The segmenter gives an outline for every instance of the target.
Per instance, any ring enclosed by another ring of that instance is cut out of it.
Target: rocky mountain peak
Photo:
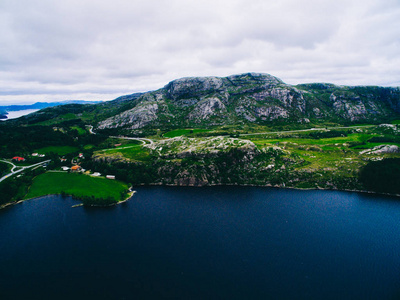
[[[219,91],[224,90],[224,84],[222,78],[214,77],[188,77],[175,80],[166,85],[164,89],[165,89],[167,94],[171,99],[178,100],[183,98],[200,97],[209,93],[214,93]]]
[[[271,85],[275,85],[284,84],[284,82],[280,79],[269,74],[263,73],[244,73],[246,74],[234,75],[226,77],[232,84],[252,84]]]
[[[253,123],[266,125],[271,122],[297,123],[305,120],[315,122],[327,121],[338,122],[373,121],[390,118],[400,114],[400,90],[396,88],[368,87],[349,87],[323,83],[315,83],[292,86],[269,74],[255,73],[247,73],[225,77],[190,77],[173,80],[160,90],[143,94],[133,104],[131,109],[98,123],[98,128],[113,128],[122,127],[128,129],[137,129],[148,126],[158,128],[165,126],[209,126],[241,123]]]

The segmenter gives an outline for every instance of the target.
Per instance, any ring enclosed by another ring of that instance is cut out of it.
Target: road
[[[136,138],[132,137],[116,136],[110,136],[110,138],[114,138],[130,140],[136,140],[142,142],[143,144],[147,144],[145,143],[147,142],[151,145],[155,143],[150,139],[146,138]]]
[[[1,182],[6,179],[13,175],[21,172],[27,169],[44,164],[50,162],[50,160],[48,160],[38,163],[28,166],[22,166],[20,170],[14,171],[18,166],[10,162],[4,160],[0,160],[2,162],[4,162],[13,165],[12,170],[11,168],[11,173],[8,174],[0,178],[0,182]]]
[[[344,129],[372,127],[376,126],[378,125],[361,125],[357,126],[351,126],[333,127],[329,127],[313,128],[297,130],[282,131],[268,132],[249,133],[245,134],[238,134],[239,137],[248,136],[260,135],[275,134],[280,134],[295,133],[311,131],[326,131],[331,130]],[[129,137],[121,136],[110,136],[108,137],[113,138],[131,140],[136,140],[142,142],[144,146],[146,142],[150,145],[154,144],[153,140],[146,138]],[[89,130],[91,133],[96,134],[92,132],[93,125]],[[110,149],[106,149],[104,150],[108,150]]]
[[[295,133],[301,132],[314,131],[325,131],[339,129],[348,129],[355,128],[372,127],[377,125],[359,125],[361,126],[356,126],[332,127],[320,128],[316,128],[297,130],[284,131],[268,132],[253,133],[243,134],[239,134],[239,136],[249,136],[256,135],[275,134]]]
[[[93,132],[93,126],[91,125],[87,125],[88,129],[89,129],[89,133],[91,134],[95,134],[97,133]]]

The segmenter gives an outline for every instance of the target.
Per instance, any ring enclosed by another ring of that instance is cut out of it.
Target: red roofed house
[[[25,161],[25,158],[20,157],[16,156],[17,157],[13,157],[12,160],[15,160],[20,162],[21,161]]]
[[[71,167],[71,171],[78,171],[82,168],[78,165],[73,166]]]

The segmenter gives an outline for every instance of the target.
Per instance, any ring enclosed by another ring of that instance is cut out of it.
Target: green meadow
[[[177,129],[168,132],[164,134],[164,137],[169,138],[178,137],[178,136],[194,134],[199,133],[208,132],[211,130],[205,129]]]
[[[80,199],[84,199],[86,197],[92,197],[96,199],[107,199],[111,202],[117,202],[123,200],[128,189],[128,184],[115,180],[110,180],[105,178],[93,177],[87,175],[75,173],[51,172],[47,172],[36,177],[34,180],[32,185],[24,199],[29,199],[54,194],[63,194],[75,196]]]

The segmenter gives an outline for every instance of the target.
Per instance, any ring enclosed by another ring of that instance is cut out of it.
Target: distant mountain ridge
[[[37,102],[33,104],[23,105],[16,105],[0,106],[0,119],[7,119],[8,112],[17,111],[36,109],[41,109],[49,107],[53,107],[61,105],[74,104],[96,104],[101,102],[103,101],[96,101],[76,100],[65,100],[67,101],[55,102]]]
[[[14,105],[0,106],[0,111],[4,112],[5,111],[17,111],[31,109],[42,109],[44,108],[56,106],[70,104],[96,104],[101,102],[103,101],[96,101],[76,100],[65,100],[67,101],[55,102],[37,102],[33,104],[27,105]]]

